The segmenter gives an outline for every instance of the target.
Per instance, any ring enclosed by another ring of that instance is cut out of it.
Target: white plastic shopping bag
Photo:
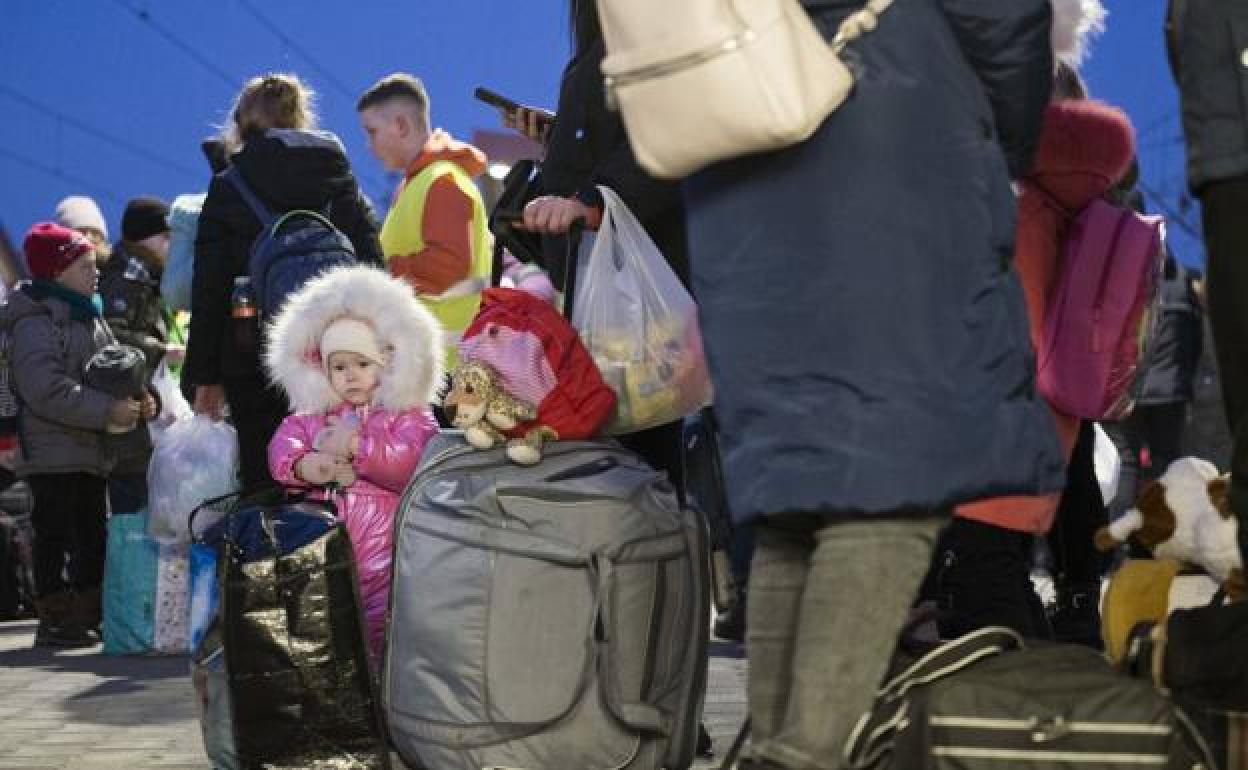
[[[602,223],[578,271],[578,281],[572,321],[606,381],[616,392],[618,406],[605,432],[612,434],[628,433],[676,421],[710,404],[713,392],[703,350],[696,305],[650,237],[620,198],[610,188],[600,187],[605,206]]]
[[[235,429],[223,421],[215,421],[206,416],[198,415],[176,422],[166,429],[154,449],[148,472],[149,502],[148,532],[155,539],[166,544],[189,543],[188,521],[193,510],[206,500],[237,491],[238,447]]]
[[[159,398],[161,411],[156,418],[147,423],[154,445],[159,442],[162,435],[176,421],[192,418],[193,410],[181,391],[178,377],[172,373],[166,360],[162,359],[152,379],[152,386]]]
[[[1116,497],[1120,476],[1121,458],[1117,447],[1099,424],[1094,425],[1095,433],[1094,456],[1094,468],[1104,503],[1108,505]]]

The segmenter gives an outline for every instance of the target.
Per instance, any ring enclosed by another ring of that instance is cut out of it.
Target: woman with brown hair
[[[246,489],[272,483],[267,464],[267,444],[289,409],[283,393],[268,382],[261,367],[261,342],[255,322],[231,321],[231,297],[237,279],[249,276],[248,257],[262,225],[235,187],[220,172],[212,179],[199,221],[195,249],[190,335],[183,377],[195,386],[194,412],[221,419],[227,405],[239,437],[242,486]],[[361,263],[382,264],[377,221],[369,203],[362,196],[340,140],[332,133],[317,130],[312,93],[294,74],[269,74],[252,78],[239,94],[222,134],[230,164],[267,207],[276,212],[305,209],[324,212],[351,240]]]

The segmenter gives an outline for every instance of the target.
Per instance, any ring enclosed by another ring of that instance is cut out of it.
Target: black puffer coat
[[[595,186],[603,185],[613,189],[633,212],[682,281],[688,281],[688,259],[684,208],[679,184],[653,178],[639,166],[631,150],[619,114],[607,109],[600,66],[606,49],[596,30],[596,18],[577,22],[593,28],[584,34],[589,38],[566,66],[561,82],[557,116],[549,138],[541,178],[541,193],[579,198],[588,203],[601,206]],[[557,278],[562,275],[559,248],[547,249],[548,267]]]
[[[264,203],[277,212],[299,209],[327,211],[331,221],[351,239],[360,261],[382,265],[377,220],[371,207],[361,194],[340,141],[328,132],[276,129],[249,140],[230,160]],[[235,276],[247,275],[250,250],[261,225],[232,184],[219,174],[213,178],[198,222],[192,291],[192,319],[183,379],[193,384],[221,384],[224,379],[257,375],[261,369],[257,354],[238,351],[229,326],[231,293]]]

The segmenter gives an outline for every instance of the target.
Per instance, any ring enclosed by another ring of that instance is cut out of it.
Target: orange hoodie
[[[1039,346],[1048,298],[1058,278],[1067,230],[1074,215],[1093,200],[1103,196],[1125,176],[1134,155],[1134,133],[1127,116],[1119,110],[1094,100],[1061,100],[1048,105],[1033,170],[1023,182],[1018,208],[1015,261],[1025,296],[1033,349]],[[958,506],[956,515],[1013,530],[1039,534],[1049,531],[1060,500],[1060,493],[1041,496],[1018,496],[994,498]],[[1055,419],[1058,436],[1068,460],[1079,432],[1079,419],[1051,408]]]
[[[414,254],[385,254],[391,273],[406,280],[419,294],[438,295],[469,276],[472,260],[472,235],[473,200],[466,195],[449,175],[442,175],[430,186],[420,218],[420,234],[425,247]],[[395,197],[397,205],[408,182],[421,171],[436,161],[447,160],[454,162],[470,177],[476,178],[485,170],[487,161],[485,154],[474,146],[456,140],[447,132],[437,128],[429,137],[420,154],[409,167]]]

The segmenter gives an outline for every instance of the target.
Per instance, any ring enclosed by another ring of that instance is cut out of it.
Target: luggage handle
[[[843,757],[844,765],[851,770],[864,770],[875,767],[881,758],[893,750],[896,736],[909,720],[910,700],[906,696],[913,688],[923,686],[956,673],[983,659],[1013,650],[1021,649],[1026,645],[1021,636],[1010,628],[989,626],[947,643],[928,653],[884,684],[877,693],[877,700],[859,719],[846,742]],[[894,706],[885,718],[874,719],[878,710],[888,706]]]
[[[577,277],[577,264],[581,242],[587,223],[583,217],[577,217],[570,224],[565,238],[566,242],[563,289],[563,315],[570,321],[572,317]],[[496,237],[494,241],[490,286],[500,286],[503,272],[503,246],[501,240]],[[523,212],[503,211],[496,211],[494,216],[505,223],[511,224],[523,218]]]

